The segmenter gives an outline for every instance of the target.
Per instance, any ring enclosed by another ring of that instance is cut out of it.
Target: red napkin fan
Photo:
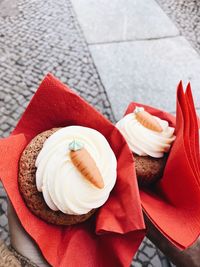
[[[176,126],[175,129],[176,139],[171,149],[165,169],[163,177],[155,186],[148,190],[140,189],[140,194],[143,208],[146,214],[160,231],[172,242],[178,247],[183,249],[191,245],[196,240],[200,233],[200,184],[199,149],[199,137],[198,120],[193,101],[190,85],[188,85],[185,94],[183,91],[182,83],[180,83],[177,90],[177,100],[176,123],[175,125],[175,119],[172,115],[154,108],[135,103],[131,103],[127,109],[126,114],[132,112],[135,108],[135,106],[143,106],[146,110],[152,114],[168,121],[171,126]]]
[[[0,139],[0,176],[7,193],[23,226],[27,232],[36,242],[47,261],[53,266],[68,266],[73,267],[82,266],[93,267],[100,266],[104,267],[129,266],[133,256],[142,240],[144,236],[144,224],[143,220],[132,155],[125,141],[117,129],[105,118],[97,111],[77,95],[50,74],[43,81],[11,136],[5,139]],[[18,172],[18,161],[23,150],[30,140],[36,135],[41,132],[54,127],[68,126],[69,125],[78,125],[90,127],[96,129],[104,135],[110,144],[116,156],[118,164],[117,174],[118,175],[116,184],[108,200],[97,212],[93,217],[84,223],[69,227],[57,226],[46,223],[32,214],[26,206],[19,192],[17,180]]]

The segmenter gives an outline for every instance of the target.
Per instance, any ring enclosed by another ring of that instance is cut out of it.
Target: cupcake
[[[135,168],[139,186],[147,186],[155,182],[162,177],[166,163],[169,151],[173,142],[175,139],[174,132],[174,128],[169,126],[168,122],[150,114],[141,107],[136,107],[133,113],[128,114],[121,119],[116,125],[126,140],[129,146],[133,153],[135,161]]]
[[[99,132],[90,128],[79,126],[69,126],[62,128],[55,128],[41,133],[32,140],[25,149],[22,154],[19,163],[19,176],[18,181],[19,185],[19,189],[26,204],[31,211],[46,222],[58,225],[70,225],[82,222],[86,220],[100,207],[106,202],[113,187],[116,181],[116,173],[117,163],[115,155],[105,137]]]

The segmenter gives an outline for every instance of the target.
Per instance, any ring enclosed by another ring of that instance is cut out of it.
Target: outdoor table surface
[[[175,264],[178,267],[200,267],[200,238],[198,238],[196,242],[190,247],[187,249],[182,251],[177,248],[157,229],[145,214],[144,215],[145,221],[147,228],[147,237],[165,254],[171,262]]]

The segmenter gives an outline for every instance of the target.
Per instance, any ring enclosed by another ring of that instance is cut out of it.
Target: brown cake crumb
[[[167,155],[165,155],[161,158],[155,158],[148,156],[139,156],[135,154],[134,153],[135,165],[136,173],[138,181],[139,186],[141,187],[148,186],[156,182],[157,181],[161,178],[162,178],[163,174],[167,159]]]

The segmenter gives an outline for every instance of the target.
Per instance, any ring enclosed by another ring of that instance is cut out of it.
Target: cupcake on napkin
[[[0,177],[20,221],[25,230],[34,240],[40,249],[42,254],[50,265],[55,267],[76,266],[108,266],[112,267],[121,266],[130,266],[133,257],[145,235],[145,229],[134,167],[133,157],[124,138],[113,124],[75,93],[49,73],[41,84],[11,135],[7,138],[0,140]]]
[[[107,201],[109,195],[115,184],[116,180],[117,161],[115,155],[105,137],[99,132],[91,128],[80,126],[70,126],[58,129],[52,129],[41,133],[34,138],[28,145],[23,152],[19,164],[19,176],[18,178],[20,191],[29,209],[36,215],[48,222],[59,225],[70,225],[82,222],[86,220],[101,206]]]
[[[167,159],[168,153],[175,138],[174,131],[174,127],[170,127],[168,122],[157,117],[152,115],[148,112],[142,107],[136,106],[133,112],[126,115],[115,125],[120,131],[126,140],[128,144],[134,155],[136,172],[139,185],[142,186],[147,186],[155,182],[162,177],[166,163]]]
[[[124,116],[130,115],[132,121],[136,107],[142,107],[151,115],[169,123],[169,127],[175,128],[175,131],[170,138],[174,139],[167,156],[167,160],[162,177],[155,183],[148,187],[140,187],[140,195],[142,207],[144,212],[158,230],[175,246],[180,249],[185,249],[192,245],[196,240],[200,233],[200,192],[199,147],[199,119],[196,112],[190,84],[189,83],[184,93],[182,82],[177,87],[176,108],[176,117],[164,111],[159,110],[155,108],[133,102],[129,104]],[[126,126],[125,130],[131,128],[130,124],[122,126]],[[145,158],[149,156],[137,156]],[[134,162],[137,164],[137,157]],[[168,128],[170,132],[174,132]],[[157,135],[156,131],[154,134]]]

